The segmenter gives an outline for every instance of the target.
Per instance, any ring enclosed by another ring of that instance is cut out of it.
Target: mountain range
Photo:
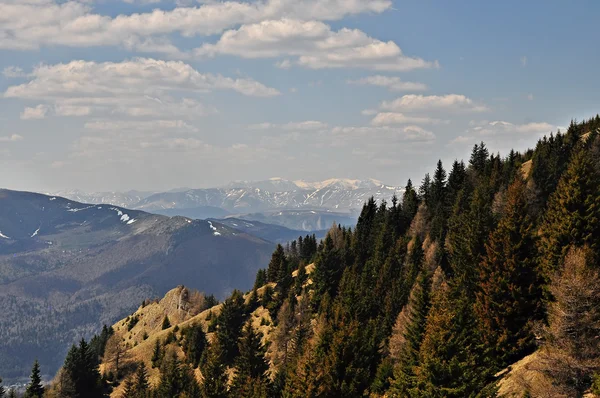
[[[182,281],[192,287],[221,298],[236,288],[250,288],[257,270],[266,264],[274,244],[215,221],[203,221],[180,217],[167,217],[111,205],[84,204],[60,197],[0,189],[0,306],[3,310],[3,320],[0,325],[0,373],[6,379],[25,376],[27,367],[36,358],[50,367],[46,370],[50,376],[57,370],[68,346],[83,336],[89,336],[104,324],[110,324],[136,308],[144,298],[161,296]]]
[[[156,193],[135,191],[123,192],[85,193],[78,191],[59,192],[55,194],[86,203],[108,203],[139,210],[172,216],[177,215],[193,218],[224,218],[229,216],[277,224],[290,228],[308,231],[328,228],[333,221],[346,225],[352,225],[356,222],[358,211],[367,199],[372,196],[378,200],[390,200],[394,194],[401,194],[402,188],[387,185],[377,180],[332,179],[316,182],[308,182],[301,180],[292,181],[279,178],[272,178],[264,181],[236,181],[222,187],[214,188],[191,189],[185,188]]]

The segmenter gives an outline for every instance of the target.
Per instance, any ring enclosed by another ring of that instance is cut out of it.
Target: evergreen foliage
[[[42,384],[39,362],[36,359],[31,370],[30,381],[26,388],[26,393],[25,393],[28,398],[42,398],[45,389]]]

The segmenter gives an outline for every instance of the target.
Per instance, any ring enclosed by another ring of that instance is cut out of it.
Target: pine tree
[[[433,296],[430,312],[427,318],[424,337],[419,351],[419,365],[415,370],[417,385],[410,392],[410,396],[423,397],[454,397],[459,398],[473,396],[482,390],[486,384],[485,373],[478,362],[478,353],[473,350],[473,337],[475,330],[472,320],[469,300],[464,297],[452,297],[451,289],[446,282],[442,282]]]
[[[160,366],[163,356],[163,352],[162,347],[160,341],[161,340],[157,338],[155,341],[155,344],[153,349],[153,353],[151,358],[152,368],[155,368]]]
[[[162,327],[161,325],[162,330],[164,330],[170,328],[171,326],[170,319],[169,321],[168,315],[165,315],[164,320],[163,318]]]
[[[235,357],[239,354],[238,347],[238,340],[241,334],[241,330],[245,319],[245,312],[244,314],[245,305],[242,293],[235,289],[231,296],[223,303],[221,311],[218,317],[216,335],[223,353],[223,357],[226,365],[232,365]]]
[[[101,397],[103,394],[103,388],[98,367],[97,358],[84,339],[82,339],[78,346],[73,345],[68,353],[63,366],[64,376],[65,380],[62,384],[68,387],[68,392],[62,392],[63,396],[71,398],[89,398]]]
[[[208,350],[207,360],[202,367],[203,382],[201,386],[202,396],[204,398],[227,398],[227,379],[226,368],[224,364],[224,354],[218,340],[211,344]]]
[[[402,199],[402,207],[401,205],[404,220],[407,226],[409,225],[416,214],[418,209],[419,203],[418,195],[414,188],[411,180],[409,179],[405,188]]]
[[[193,368],[197,368],[208,344],[205,332],[204,332],[201,324],[194,324],[184,330],[183,334],[185,338],[183,342],[182,347],[188,361]]]
[[[508,188],[504,216],[498,226],[491,234],[485,246],[487,252],[480,265],[479,289],[476,294],[475,311],[485,347],[490,350],[489,356],[499,370],[525,354],[534,347],[534,339],[531,329],[533,321],[540,318],[541,295],[540,282],[536,271],[535,258],[536,253],[533,238],[533,227],[528,215],[528,207],[525,184],[520,177]]]
[[[277,283],[280,276],[283,270],[287,269],[287,261],[284,249],[282,245],[278,244],[274,252],[273,252],[271,260],[268,266],[267,273],[268,281]]]
[[[551,197],[540,229],[541,237],[539,246],[542,272],[548,282],[564,259],[568,250],[571,245],[579,246],[588,245],[596,252],[600,236],[600,176],[593,163],[589,151],[581,150],[573,159],[567,170],[561,179],[555,192]]]
[[[237,396],[248,396],[248,392],[253,390],[252,385],[256,383],[266,383],[267,379],[266,374],[269,368],[269,365],[265,358],[265,354],[266,350],[261,341],[262,334],[256,332],[249,321],[244,325],[243,332],[239,344],[239,350],[240,354],[236,360],[236,374],[233,381],[232,392]]]
[[[398,316],[390,342],[390,352],[393,359],[397,362],[394,371],[394,381],[392,384],[390,392],[392,396],[407,396],[412,389],[416,387],[416,377],[415,370],[419,362],[419,353],[422,342],[425,329],[426,319],[429,311],[430,301],[430,278],[425,271],[420,274],[418,279],[411,291],[409,301],[403,310]]]
[[[312,300],[317,307],[325,294],[330,298],[334,298],[337,293],[338,287],[344,268],[344,260],[339,241],[337,245],[334,239],[334,234],[337,234],[337,230],[331,229],[327,235],[324,242],[323,247],[317,257],[314,270],[312,274],[313,286],[312,284],[313,292]]]
[[[40,368],[39,363],[36,359],[31,370],[30,382],[26,389],[26,396],[29,398],[41,398],[44,393],[44,386],[43,388],[40,372]]]
[[[133,378],[133,389],[135,398],[145,398],[149,396],[151,388],[148,380],[148,376],[146,367],[144,362],[142,360],[138,365],[136,372]]]

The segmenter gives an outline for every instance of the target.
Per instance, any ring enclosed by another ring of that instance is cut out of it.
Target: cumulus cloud
[[[401,80],[400,78],[395,76],[391,77],[390,76],[374,75],[355,80],[348,80],[348,84],[361,85],[369,85],[381,87],[385,87],[391,91],[423,91],[427,90],[427,85],[422,83],[414,82],[409,82]]]
[[[278,90],[266,86],[254,80],[246,78],[233,78],[217,75],[201,73],[182,61],[162,61],[151,59],[135,59],[118,63],[109,62],[101,63],[82,61],[73,61],[67,64],[43,65],[36,67],[29,75],[29,82],[8,87],[4,94],[4,98],[17,98],[22,100],[44,102],[34,108],[26,108],[21,115],[21,119],[40,119],[52,114],[59,116],[87,116],[92,114],[115,115],[150,118],[191,119],[216,113],[216,108],[201,103],[189,96],[216,90],[234,91],[247,96],[266,97],[278,95]]]
[[[549,133],[553,131],[557,131],[559,127],[546,122],[535,122],[520,124],[515,124],[504,121],[490,121],[492,122],[484,121],[471,121],[470,124],[472,127],[468,132],[486,136],[505,134],[534,134]]]
[[[312,69],[335,68],[345,67],[350,68],[362,68],[376,70],[404,71],[416,69],[437,67],[437,63],[404,55],[399,47],[392,41],[384,42],[370,37],[360,30],[344,28],[334,32],[326,23],[318,21],[306,21],[285,18],[278,20],[269,20],[254,24],[242,25],[239,29],[227,30],[215,44],[208,43],[195,50],[196,56],[207,57],[222,54],[250,58],[296,57],[294,61],[284,60],[278,66],[286,68],[293,64]]]
[[[388,144],[397,141],[427,142],[431,142],[435,140],[435,134],[432,132],[421,127],[412,125],[401,128],[387,126],[375,127],[366,126],[356,127],[334,127],[331,132],[339,137],[348,138],[366,137],[375,138],[383,138]]]
[[[306,20],[337,20],[346,16],[368,12],[379,13],[391,8],[391,0],[309,0],[300,2],[295,0],[273,0],[250,2],[210,2],[194,7],[178,7],[168,10],[156,9],[150,12],[111,16],[94,13],[91,5],[78,1],[26,0],[0,0],[0,48],[21,50],[36,49],[42,46],[59,45],[78,47],[103,46],[111,45],[120,46],[125,44],[138,51],[162,52],[173,53],[175,49],[165,38],[168,34],[179,33],[184,36],[209,35],[219,34],[226,29],[242,24],[254,23],[266,20],[288,17]],[[163,41],[159,47],[156,42],[144,40],[156,37]]]
[[[252,125],[247,127],[251,130],[264,130],[277,129],[289,131],[295,130],[298,131],[314,131],[326,129],[328,126],[327,124],[320,121],[316,121],[308,120],[310,121],[296,122],[291,122],[284,124],[278,124],[266,122]]]
[[[388,111],[399,112],[427,111],[434,110],[458,111],[467,112],[484,112],[489,110],[485,105],[479,104],[464,95],[452,94],[444,95],[440,96],[436,95],[427,96],[410,94],[392,101],[384,101],[381,105],[381,109]]]
[[[448,121],[428,117],[418,116],[414,116],[406,115],[402,113],[390,112],[383,112],[375,114],[377,115],[372,119],[371,124],[378,126],[387,125],[410,124],[438,124],[447,123]]]
[[[9,136],[0,136],[0,142],[15,142],[23,140],[23,136],[17,134],[13,134]]]
[[[20,118],[21,120],[25,120],[44,119],[47,115],[49,110],[46,105],[39,105],[35,107],[26,107],[22,113],[21,111]]]

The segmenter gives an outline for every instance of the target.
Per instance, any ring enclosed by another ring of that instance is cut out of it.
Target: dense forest
[[[577,397],[600,392],[600,115],[587,121],[571,123],[567,130],[542,138],[534,149],[523,153],[512,151],[505,157],[490,153],[483,142],[474,146],[469,162],[455,161],[447,170],[440,160],[432,174],[427,174],[419,184],[408,181],[402,197],[378,203],[372,199],[365,203],[355,229],[334,226],[322,242],[309,236],[276,249],[267,268],[258,272],[253,290],[245,295],[237,290],[206,318],[207,322],[179,328],[165,317],[162,328],[170,331],[166,339],[154,341],[151,363],[133,362],[114,372],[100,372],[100,358],[106,363],[112,329],[107,328],[91,342],[72,347],[54,384],[47,387],[46,396],[75,397],[99,397],[120,385],[122,397],[491,397],[499,395],[501,381],[510,365],[535,354],[535,370],[544,376],[546,384],[521,388],[520,397]],[[268,341],[253,324],[252,314],[259,308],[266,310],[260,325],[273,329]],[[150,383],[149,369],[159,369],[159,382]],[[39,388],[27,396],[40,396]],[[34,365],[31,385],[36,386]]]

